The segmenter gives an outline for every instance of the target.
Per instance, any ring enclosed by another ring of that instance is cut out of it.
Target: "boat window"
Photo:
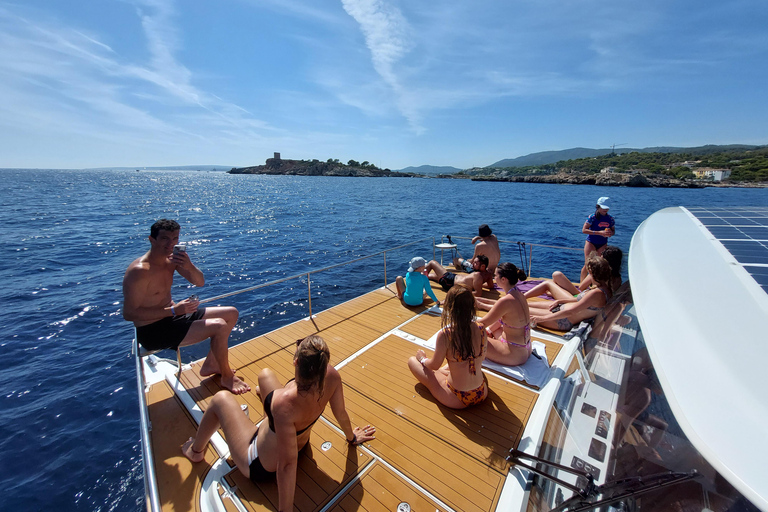
[[[558,469],[543,462],[528,462],[541,473],[533,476],[528,505],[528,512],[548,511],[565,503],[575,495],[574,489],[589,489],[589,478],[568,472],[567,468],[592,475],[597,492],[592,500],[617,500],[610,505],[615,510],[629,509],[654,511],[673,510],[747,511],[758,510],[712,468],[687,439],[671,411],[655,372],[637,318],[629,284],[624,283],[595,322],[590,334],[574,356],[564,374],[547,422],[538,459],[564,466]]]

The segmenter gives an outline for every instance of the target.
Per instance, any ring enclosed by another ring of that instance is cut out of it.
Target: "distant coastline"
[[[242,174],[351,177],[385,177],[447,179],[468,179],[474,181],[514,182],[535,183],[661,188],[693,188],[716,187],[761,188],[768,187],[768,182],[734,182],[720,183],[709,180],[685,179],[659,173],[621,172],[605,172],[597,173],[572,170],[550,173],[510,175],[496,168],[478,168],[451,174],[428,175],[409,172],[409,173],[381,169],[367,162],[357,162],[351,159],[346,165],[335,159],[330,159],[325,162],[317,160],[300,160],[282,159],[279,153],[275,153],[275,157],[267,159],[264,165],[234,168],[228,171],[229,174]]]
[[[380,168],[366,161],[349,160],[346,164],[337,159],[319,160],[297,160],[285,159],[277,152],[262,165],[234,168],[227,173],[238,174],[366,177],[398,177],[456,179],[483,181],[562,184],[655,188],[698,188],[713,187],[768,188],[768,146],[727,145],[723,146],[708,145],[694,148],[680,148],[664,147],[615,152],[613,147],[609,150],[592,150],[584,148],[532,154],[512,160],[503,160],[489,166],[461,170],[453,167],[424,165],[395,171]]]
[[[603,186],[636,187],[659,188],[705,188],[709,187],[720,188],[768,188],[768,183],[762,182],[739,182],[735,183],[729,182],[724,183],[705,180],[683,180],[661,175],[650,175],[636,174],[632,175],[615,173],[609,174],[594,174],[576,172],[534,176],[518,176],[506,177],[484,176],[454,175],[440,175],[439,178],[468,179],[475,181],[516,182],[551,184],[592,185]]]
[[[726,146],[705,146],[693,148],[649,148],[620,153],[612,151],[601,154],[604,150],[591,150],[579,148],[557,152],[546,152],[516,159],[518,164],[528,161],[528,165],[512,165],[514,161],[502,161],[487,167],[467,169],[457,173],[481,180],[539,183],[553,183],[668,188],[732,187],[747,188],[765,188],[768,184],[768,146],[753,146],[730,145]]]
[[[183,171],[226,172],[230,174],[245,174],[391,178],[466,179],[480,181],[584,185],[655,188],[768,188],[768,146],[750,146],[738,145],[716,146],[710,145],[692,148],[647,148],[630,152],[581,148],[535,153],[514,159],[503,160],[489,166],[461,169],[449,166],[424,165],[397,170],[383,169],[369,162],[350,160],[345,164],[338,159],[318,160],[303,160],[283,159],[277,152],[262,165],[239,167],[216,165],[149,166],[131,167],[108,167],[81,169],[46,169],[50,171]]]

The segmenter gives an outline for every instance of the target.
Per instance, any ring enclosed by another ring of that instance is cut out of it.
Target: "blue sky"
[[[768,143],[768,8],[766,0],[732,1],[671,0],[621,1],[571,0],[233,0],[216,2],[195,0],[39,0],[0,2],[0,167],[79,168],[83,167],[212,164],[241,166],[261,164],[277,150],[285,158],[359,160],[392,169],[425,164],[468,168],[539,151],[624,144],[629,147]]]

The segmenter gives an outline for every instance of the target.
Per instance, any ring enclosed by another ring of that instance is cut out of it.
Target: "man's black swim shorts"
[[[442,287],[445,291],[449,290],[454,284],[455,279],[456,275],[449,271],[448,271],[437,281]]]
[[[205,313],[205,308],[200,308],[189,316],[185,315],[180,315],[164,318],[154,323],[136,328],[137,337],[139,342],[145,349],[150,350],[171,349],[175,350],[183,340],[190,328],[193,322],[202,318]]]

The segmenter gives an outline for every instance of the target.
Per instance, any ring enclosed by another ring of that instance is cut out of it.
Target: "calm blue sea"
[[[133,172],[5,170],[0,171],[0,279],[0,333],[0,480],[4,510],[135,510],[143,506],[143,484],[140,457],[136,380],[130,350],[133,328],[121,318],[121,282],[126,265],[148,249],[149,226],[160,217],[176,218],[182,226],[181,236],[194,262],[206,273],[207,285],[196,292],[204,298],[353,259],[427,237],[475,235],[478,225],[487,222],[500,239],[582,248],[581,227],[600,196],[611,196],[617,233],[612,242],[627,251],[633,231],[648,214],[667,206],[768,206],[767,189],[644,189],[476,182],[458,180],[243,176],[189,171]],[[224,300],[242,312],[232,343],[241,342],[307,315],[306,278]],[[315,313],[382,284],[383,255],[350,266],[312,275],[312,303]],[[581,253],[535,248],[533,274],[541,276],[560,268],[575,276],[582,263]],[[387,254],[388,280],[405,271],[412,255],[432,258],[431,240]],[[502,246],[502,259],[520,263],[517,246]],[[185,360],[204,356],[207,343],[184,351]],[[174,284],[174,296],[181,299],[192,292],[181,279]],[[460,239],[459,250],[471,255],[471,243]]]

